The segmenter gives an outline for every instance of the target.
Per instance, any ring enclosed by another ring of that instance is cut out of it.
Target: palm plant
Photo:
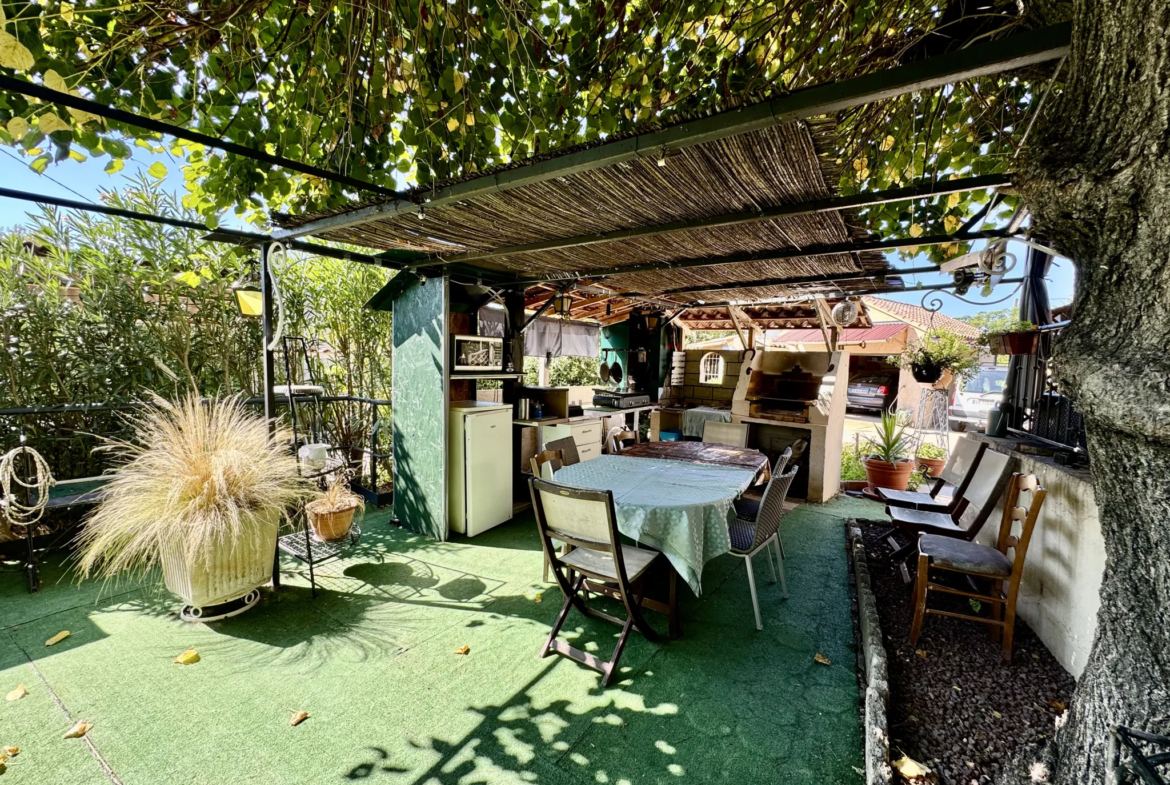
[[[908,424],[893,411],[882,411],[880,424],[873,426],[877,437],[869,439],[870,457],[879,460],[893,464],[899,463],[907,458],[911,446],[910,439],[905,433]]]

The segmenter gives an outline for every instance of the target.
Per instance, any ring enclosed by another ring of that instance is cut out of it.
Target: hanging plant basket
[[[1030,355],[1035,354],[1038,348],[1040,333],[1036,330],[1024,331],[988,335],[989,350],[992,354],[1001,355]]]
[[[913,378],[918,382],[924,384],[936,384],[941,378],[944,370],[943,366],[930,363],[912,363],[911,370]]]

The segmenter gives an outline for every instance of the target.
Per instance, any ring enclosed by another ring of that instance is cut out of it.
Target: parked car
[[[850,379],[847,389],[847,408],[860,409],[880,413],[888,409],[896,397],[898,388],[897,371],[880,372],[862,372]]]
[[[988,417],[988,412],[1002,401],[1005,391],[1008,371],[1007,367],[984,367],[979,370],[978,374],[956,388],[950,405],[950,418],[953,425],[960,422],[964,422],[974,426],[985,425]]]

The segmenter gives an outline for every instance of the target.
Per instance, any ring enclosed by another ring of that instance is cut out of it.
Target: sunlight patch
[[[494,731],[494,735],[504,752],[517,760],[520,764],[526,764],[535,758],[535,746],[527,743],[520,739],[515,729],[511,728],[499,728]]]
[[[667,768],[670,773],[675,776],[683,776],[685,772],[684,768],[678,764],[670,764]]]
[[[676,748],[665,741],[661,740],[655,741],[655,745],[662,753],[672,755],[676,753]]]

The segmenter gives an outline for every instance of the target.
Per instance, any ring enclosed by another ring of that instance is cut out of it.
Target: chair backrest
[[[563,467],[563,454],[558,450],[545,450],[529,459],[533,476],[542,478],[548,480],[552,480],[556,471]]]
[[[972,478],[980,460],[987,448],[987,443],[968,438],[962,438],[957,444],[939,475],[946,483],[956,487],[956,495],[960,497],[966,489],[963,484]]]
[[[564,466],[568,466],[580,463],[580,457],[573,437],[570,436],[547,442],[545,446],[546,450],[559,451],[562,455],[561,461]]]
[[[1010,455],[987,448],[981,457],[969,482],[952,514],[959,526],[965,530],[965,536],[971,540],[978,532],[986,521],[1008,483],[1009,477]]]
[[[746,447],[748,431],[748,425],[741,423],[725,423],[712,420],[707,420],[704,424],[702,442],[722,444],[739,447]]]
[[[792,456],[792,447],[788,446],[778,457],[774,466],[771,472],[773,478],[783,473],[788,462]]]
[[[1046,489],[1041,486],[1036,475],[1012,474],[1007,495],[1004,504],[1004,511],[996,547],[1007,556],[1010,549],[1015,549],[1011,582],[1019,583],[1028,546],[1046,494]],[[1030,497],[1027,506],[1020,505],[1021,495],[1027,493]],[[1014,525],[1020,522],[1020,531],[1018,535],[1013,533]]]
[[[756,519],[756,531],[753,549],[777,531],[784,513],[783,506],[792,483],[799,469],[798,465],[792,467],[783,474],[773,474],[765,489]]]

